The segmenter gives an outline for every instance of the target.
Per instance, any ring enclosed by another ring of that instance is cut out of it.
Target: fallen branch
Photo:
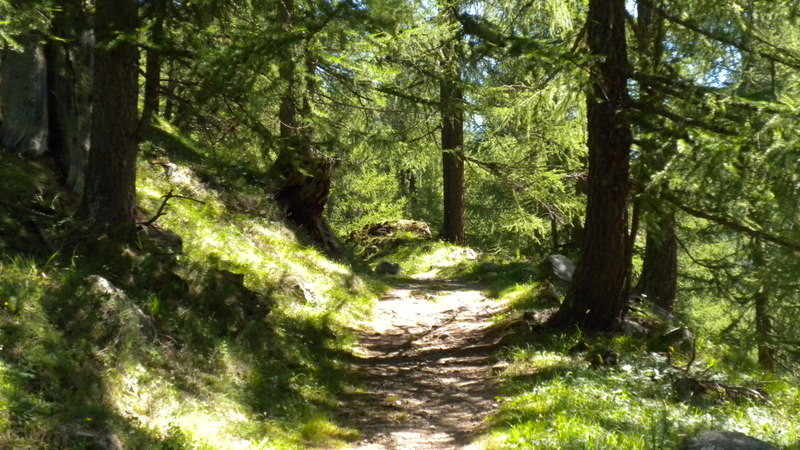
[[[161,197],[163,200],[156,213],[152,218],[146,221],[137,223],[138,226],[144,226],[144,227],[152,225],[162,216],[166,214],[165,209],[170,199],[175,198],[193,201],[201,204],[205,204],[205,202],[190,197],[179,195],[173,194],[173,190],[171,188],[170,191],[165,195]]]

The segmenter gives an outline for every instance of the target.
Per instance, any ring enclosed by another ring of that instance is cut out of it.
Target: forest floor
[[[476,448],[475,439],[485,426],[485,418],[495,409],[492,355],[496,347],[490,336],[492,317],[503,309],[500,302],[482,296],[480,284],[461,281],[436,279],[424,274],[399,285],[380,300],[371,321],[363,326],[358,333],[360,344],[357,354],[356,369],[361,373],[365,383],[364,391],[352,394],[344,408],[344,420],[351,426],[359,430],[363,438],[353,446],[358,449],[419,449]]]

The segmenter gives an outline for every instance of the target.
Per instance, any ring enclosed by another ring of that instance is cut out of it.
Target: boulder
[[[682,352],[687,354],[693,351],[695,337],[691,331],[686,327],[681,326],[669,330],[652,341],[648,346],[650,350],[655,352],[676,351]]]
[[[281,281],[286,290],[290,292],[303,304],[312,303],[318,303],[318,300],[314,291],[302,277],[296,276],[290,276]]]
[[[566,284],[570,283],[574,274],[575,266],[573,262],[564,255],[554,254],[545,258],[541,265],[542,272],[546,277],[551,278],[558,282]]]
[[[154,253],[161,254],[170,254],[174,255],[183,253],[183,242],[181,237],[176,233],[166,229],[162,229],[156,226],[151,225],[147,226],[143,226],[137,231],[137,236],[145,249]]]
[[[206,275],[203,285],[197,294],[202,299],[206,314],[215,318],[216,324],[222,329],[232,332],[238,331],[247,324],[255,323],[265,318],[269,313],[274,303],[272,299],[250,289],[244,285],[245,275],[225,270],[213,269]]]
[[[738,432],[726,431],[706,431],[688,439],[679,447],[682,450],[776,450],[778,448],[766,442],[746,435]]]
[[[421,221],[407,220],[400,219],[395,221],[390,221],[367,225],[358,230],[354,231],[349,235],[348,240],[353,241],[361,241],[368,237],[392,237],[398,232],[406,232],[415,235],[419,238],[424,239],[431,239],[432,233],[427,223]]]

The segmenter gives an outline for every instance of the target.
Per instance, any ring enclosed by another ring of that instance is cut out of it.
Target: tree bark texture
[[[589,183],[585,227],[580,261],[565,301],[552,320],[552,324],[558,326],[577,326],[591,330],[609,330],[619,326],[623,317],[627,300],[626,284],[629,273],[628,228],[627,205],[629,186],[629,156],[632,139],[630,126],[625,116],[625,109],[628,98],[627,85],[628,64],[625,31],[625,0],[590,0],[588,19],[588,43],[594,62],[591,75],[591,89],[587,98],[589,167],[588,172]]]
[[[464,192],[464,163],[463,152],[464,134],[463,130],[462,91],[458,84],[458,80],[444,80],[441,87],[442,113],[442,130],[441,134],[442,150],[443,188],[443,221],[442,240],[459,245],[466,245],[464,222],[464,211],[465,207]]]
[[[161,48],[164,36],[164,23],[167,12],[167,0],[151,0],[151,9],[150,13],[152,22],[150,29],[150,48],[146,51],[144,94],[142,112],[138,130],[140,139],[145,135],[159,109],[161,76],[162,67]]]
[[[450,36],[444,46],[443,75],[440,85],[440,95],[442,128],[441,133],[443,180],[443,216],[442,239],[458,245],[466,245],[464,223],[464,157],[463,153],[464,137],[463,89],[461,85],[458,36]],[[446,23],[453,24],[458,23],[453,9],[443,4],[440,9]]]
[[[91,234],[98,235],[108,233],[123,238],[134,229],[136,161],[138,145],[137,138],[138,53],[134,40],[138,22],[138,0],[97,0],[94,19],[96,40],[91,137],[91,147],[88,160],[86,184],[78,214],[80,219],[88,221]]]
[[[50,130],[49,137],[49,148],[59,169],[63,181],[72,192],[80,195],[83,191],[88,153],[90,144],[92,85],[94,38],[88,24],[87,17],[80,0],[62,1],[61,10],[55,14],[52,23],[52,33],[62,40],[51,40],[46,46],[48,82],[49,90],[48,97]]]
[[[637,294],[642,295],[657,305],[669,311],[674,313],[676,308],[677,288],[677,260],[678,244],[676,232],[676,222],[674,212],[665,212],[657,213],[654,218],[652,210],[650,219],[647,224],[645,251],[642,270],[637,286],[634,290]]]
[[[310,90],[314,89],[313,75],[314,63],[312,58],[297,48],[300,44],[290,44],[283,49],[279,74],[286,86],[279,108],[281,147],[272,171],[278,180],[278,186],[275,193],[275,199],[282,209],[288,221],[305,230],[314,241],[332,257],[341,258],[344,254],[323,216],[330,194],[331,182],[334,169],[334,160],[324,155],[314,147],[312,131],[309,125],[300,125],[300,113],[311,116]],[[278,16],[284,32],[290,33],[294,27],[295,7],[292,0],[283,0],[280,5]],[[301,70],[295,62],[302,58],[306,63],[305,83],[300,84]]]
[[[41,156],[48,151],[48,133],[47,84],[46,61],[44,49],[37,34],[31,34],[17,38],[23,48],[19,50],[8,48],[3,51],[0,63],[0,135],[3,147],[10,152],[26,156]]]
[[[673,207],[660,198],[662,193],[669,189],[668,184],[664,183],[642,194],[638,202],[642,205],[641,209],[646,218],[646,241],[642,272],[634,292],[645,296],[659,306],[674,313],[677,305],[678,253],[675,212]],[[639,69],[644,73],[663,76],[669,76],[662,68],[665,34],[664,19],[660,17],[648,2],[639,2],[637,6],[637,19],[634,28],[639,47],[644,56],[639,59]],[[644,143],[640,160],[644,173],[640,175],[642,184],[647,184],[652,174],[663,170],[670,158],[670,152],[663,150],[653,150]],[[641,100],[645,103],[661,107],[666,101],[663,95],[651,86],[644,85],[640,94]],[[653,118],[654,122],[645,131],[655,133],[667,126],[662,118]],[[676,149],[678,144],[674,144],[671,148]]]

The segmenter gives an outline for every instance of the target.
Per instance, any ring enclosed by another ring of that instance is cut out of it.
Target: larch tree
[[[667,182],[651,183],[653,175],[662,171],[677,147],[676,139],[673,134],[663,132],[671,129],[665,118],[643,114],[637,118],[637,138],[639,150],[637,181],[639,194],[635,201],[630,240],[632,253],[640,217],[644,215],[646,236],[642,267],[639,279],[633,291],[672,313],[676,311],[678,276],[678,245],[676,229],[677,225],[676,214],[673,206],[658,199],[661,190],[669,188]],[[634,25],[638,54],[637,70],[649,76],[668,76],[670,71],[664,62],[665,22],[648,2],[637,2],[637,19]],[[649,85],[643,85],[639,92],[639,101],[660,108],[665,101],[665,94]]]
[[[592,330],[609,330],[619,326],[624,314],[627,297],[626,287],[629,275],[628,224],[629,158],[632,141],[631,127],[626,112],[628,101],[628,79],[629,69],[626,36],[626,13],[624,0],[590,0],[588,13],[587,37],[591,60],[590,88],[587,97],[588,131],[588,193],[584,235],[579,263],[565,301],[551,320],[551,324],[558,327],[575,326]]]
[[[441,236],[443,240],[459,245],[466,245],[464,221],[464,115],[463,106],[464,98],[461,76],[461,37],[457,29],[458,3],[443,2],[439,6],[439,13],[449,32],[445,36],[442,45],[442,59],[441,63],[442,73],[440,83],[440,97],[443,197],[443,223]]]
[[[116,239],[127,240],[133,232],[135,223],[135,200],[137,141],[138,52],[135,40],[138,24],[138,2],[134,0],[97,0],[95,7],[94,26],[96,41],[94,65],[91,134],[91,146],[88,159],[85,187],[77,215],[79,220],[85,221],[90,237],[108,234]]]
[[[280,148],[272,171],[279,180],[275,198],[282,209],[287,220],[305,230],[326,252],[335,257],[342,257],[342,251],[323,216],[329,198],[335,160],[325,155],[316,147],[313,139],[311,93],[316,87],[315,81],[316,61],[309,48],[311,35],[299,38],[289,38],[279,56],[279,75],[285,85],[278,113],[280,132]],[[297,35],[296,23],[300,9],[295,5],[293,0],[281,0],[278,9],[278,20],[286,36]],[[313,2],[308,5],[305,20],[314,21],[315,14]],[[313,26],[308,23],[304,26]]]

